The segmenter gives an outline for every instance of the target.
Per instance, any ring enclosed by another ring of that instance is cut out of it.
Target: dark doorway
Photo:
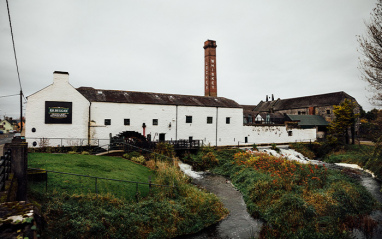
[[[160,133],[159,136],[159,141],[161,142],[165,141],[165,133]]]

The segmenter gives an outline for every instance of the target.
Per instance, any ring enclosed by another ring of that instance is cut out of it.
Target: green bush
[[[140,157],[141,155],[139,152],[133,151],[132,152],[124,154],[123,153],[123,157],[130,160],[134,157]]]
[[[131,161],[132,161],[136,162],[140,164],[144,164],[146,160],[145,160],[144,156],[140,155],[142,156],[135,157],[131,157]]]
[[[209,147],[203,147],[199,149],[199,150],[196,154],[192,155],[192,154],[187,155],[183,160],[187,163],[191,164],[195,170],[205,170],[213,167],[219,164],[219,161],[215,154],[215,150],[213,148]]]
[[[77,152],[75,151],[68,151],[68,154],[77,154]]]
[[[84,155],[89,155],[91,154],[87,151],[82,151],[81,154]]]
[[[156,147],[153,152],[153,153],[150,154],[150,159],[154,159],[156,161],[165,161],[172,162],[174,159],[176,154],[175,153],[174,146],[166,143],[158,143],[156,146]]]

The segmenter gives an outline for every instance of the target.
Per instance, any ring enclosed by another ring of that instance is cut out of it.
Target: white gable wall
[[[54,74],[54,83],[32,95],[28,96],[28,100],[26,110],[25,136],[30,147],[34,141],[40,144],[39,140],[33,138],[82,138],[87,139],[88,135],[88,123],[89,101],[72,86],[68,83],[68,75]],[[45,124],[45,101],[72,102],[72,124]],[[61,144],[61,140],[55,140],[51,139],[49,142],[53,147]],[[36,128],[36,132],[32,132],[32,128]]]

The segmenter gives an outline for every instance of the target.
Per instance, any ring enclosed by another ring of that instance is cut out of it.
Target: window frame
[[[126,118],[125,117],[124,122],[125,127],[126,125],[130,126],[130,122],[131,124],[130,119],[131,118]]]
[[[106,126],[107,125],[111,125],[111,119],[104,119],[104,125]]]
[[[153,127],[154,126],[158,126],[159,124],[159,120],[157,119],[153,119],[152,122]]]
[[[208,116],[207,119],[207,124],[213,124],[213,117]]]
[[[192,123],[193,118],[192,120],[193,117],[191,116],[187,116],[186,114],[186,123]]]

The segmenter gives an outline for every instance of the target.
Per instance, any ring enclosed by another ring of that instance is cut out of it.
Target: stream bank
[[[231,182],[222,176],[205,173],[196,172],[192,171],[190,166],[182,163],[178,164],[185,173],[193,178],[192,183],[214,194],[219,198],[230,213],[227,218],[224,219],[218,223],[207,228],[198,233],[190,235],[178,237],[178,238],[195,239],[215,238],[217,239],[244,238],[242,239],[251,238],[258,238],[263,223],[257,219],[253,219],[247,211],[245,202],[241,193],[236,189],[234,187]]]

